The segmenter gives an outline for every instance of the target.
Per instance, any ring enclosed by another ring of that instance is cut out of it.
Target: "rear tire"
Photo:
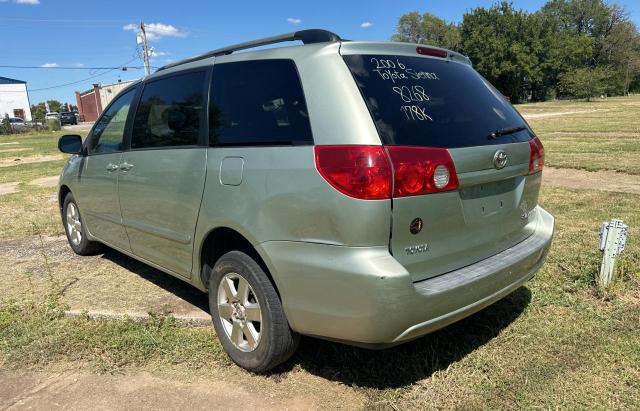
[[[216,262],[209,280],[209,304],[214,327],[221,343],[226,352],[235,363],[246,370],[258,373],[267,371],[289,359],[296,349],[299,341],[299,335],[290,329],[279,297],[273,285],[261,267],[248,255],[239,251],[232,251],[225,254]]]
[[[81,216],[79,209],[72,194],[70,193],[66,195],[63,203],[62,214],[62,219],[68,241],[70,246],[75,253],[79,255],[91,255],[96,253],[101,249],[101,244],[88,239],[86,228]]]

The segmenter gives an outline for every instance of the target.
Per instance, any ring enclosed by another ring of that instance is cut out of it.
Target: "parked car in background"
[[[28,126],[26,122],[21,118],[17,117],[10,117],[9,120],[12,130],[17,131],[23,130],[27,128]]]
[[[295,350],[301,334],[377,349],[410,341],[470,315],[508,295],[532,278],[543,264],[553,236],[554,218],[538,204],[545,150],[531,128],[506,99],[473,68],[468,58],[454,51],[408,43],[342,41],[336,34],[321,30],[306,30],[220,49],[167,66],[123,90],[103,111],[84,142],[79,135],[64,135],[57,146],[71,155],[59,180],[60,213],[71,249],[79,255],[94,253],[101,242],[209,292],[209,308],[221,344],[236,364],[259,373],[285,361]],[[234,53],[239,50],[295,39],[305,45]]]
[[[47,112],[45,115],[45,119],[60,119],[60,114],[57,112]]]
[[[61,125],[69,125],[69,124],[73,125],[77,125],[78,123],[76,115],[74,112],[61,112],[59,116]]]

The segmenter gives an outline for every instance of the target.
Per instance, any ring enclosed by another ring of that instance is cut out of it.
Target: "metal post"
[[[624,251],[626,240],[628,226],[624,224],[622,220],[612,219],[611,221],[602,223],[600,234],[600,250],[603,251],[603,256],[598,281],[598,285],[605,288],[609,286],[615,279],[615,258]]]

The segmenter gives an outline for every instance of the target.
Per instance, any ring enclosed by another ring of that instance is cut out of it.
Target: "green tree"
[[[542,75],[540,81],[534,85],[532,92],[535,100],[546,100],[559,94],[558,86],[560,77],[563,73],[579,67],[589,66],[592,56],[594,39],[586,34],[579,35],[561,30],[554,20],[543,13],[536,13],[543,26],[540,39],[543,45],[538,58]]]
[[[576,98],[585,99],[589,101],[594,97],[600,96],[606,92],[607,88],[607,79],[611,74],[611,70],[605,67],[600,66],[591,68],[580,68],[572,70],[561,75],[560,80],[560,89],[567,95]]]
[[[45,102],[41,102],[35,105],[31,105],[31,111],[33,119],[37,121],[44,121],[44,120],[46,112]]]
[[[400,17],[395,33],[392,37],[392,41],[407,42],[425,44],[441,47],[453,50],[459,50],[460,46],[460,33],[457,25],[453,23],[449,23],[442,19],[432,14],[428,13],[410,12]]]
[[[488,8],[476,8],[464,14],[461,26],[462,49],[470,58],[477,70],[503,93],[515,102],[519,102],[531,92],[532,85],[539,84],[543,81],[543,68],[540,64],[540,57],[543,53],[545,45],[541,38],[544,31],[544,21],[540,16],[520,10],[515,10],[510,3],[504,2]]]
[[[640,36],[638,29],[621,6],[604,0],[549,0],[539,11],[532,13],[515,9],[511,3],[504,1],[487,8],[481,7],[465,12],[461,25],[455,25],[428,13],[411,12],[400,17],[393,40],[430,44],[453,49],[469,56],[476,69],[502,92],[516,102],[526,99],[543,100],[560,95],[573,95],[566,86],[570,79],[585,79],[583,68],[603,68],[592,73],[596,78],[600,72],[609,73],[603,81],[604,89],[600,94],[624,94],[630,90],[640,90]],[[561,77],[566,80],[561,84]]]
[[[0,122],[0,134],[11,134],[13,130],[12,129],[11,124],[9,120],[9,115],[5,113],[5,114],[1,121]]]
[[[66,111],[66,106],[62,106],[64,104],[57,100],[47,100],[48,105],[51,112],[57,112]]]
[[[610,66],[606,69],[610,74],[606,81],[608,92],[618,94],[623,94],[631,80],[639,74],[640,65],[635,63],[640,59],[640,39],[636,26],[630,21],[624,8],[614,3],[610,4],[602,0],[551,0],[542,8],[541,12],[547,20],[549,25],[553,27],[557,38],[568,40],[569,44],[576,47],[564,47],[565,51],[577,53],[586,53],[586,47],[581,47],[591,42],[590,50],[583,62],[569,60],[569,67],[561,64],[555,66],[557,77],[563,72],[582,67]]]

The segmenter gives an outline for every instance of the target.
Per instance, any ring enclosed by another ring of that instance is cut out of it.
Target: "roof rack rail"
[[[208,58],[231,54],[236,51],[272,44],[283,42],[300,40],[305,44],[310,44],[324,42],[332,42],[341,41],[341,38],[336,34],[327,30],[317,29],[309,29],[290,33],[268,37],[241,43],[213,50],[196,56],[171,63],[159,68],[158,71],[196,61]]]

